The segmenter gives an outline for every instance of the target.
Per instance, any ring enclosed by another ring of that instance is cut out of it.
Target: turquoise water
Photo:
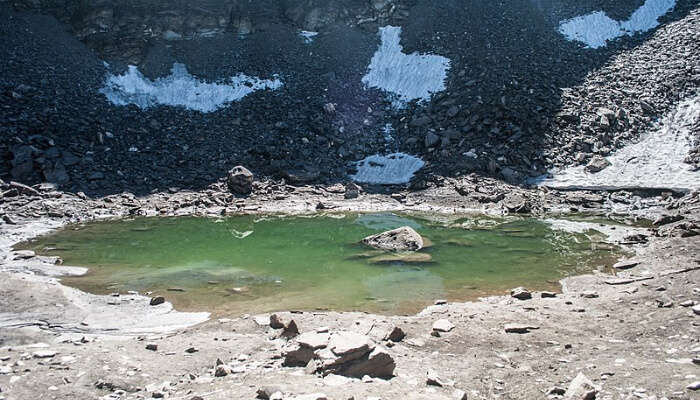
[[[414,313],[437,299],[468,300],[479,296],[504,293],[515,286],[525,286],[531,289],[556,290],[562,277],[587,271],[601,264],[610,264],[617,254],[613,250],[596,248],[587,236],[551,230],[546,223],[530,218],[506,220],[483,217],[441,217],[442,221],[414,216],[387,214],[340,214],[296,217],[248,216],[214,219],[188,217],[172,218],[146,218],[92,223],[70,227],[22,246],[46,255],[58,255],[69,265],[90,267],[87,276],[63,279],[64,283],[89,292],[101,294],[132,291],[162,295],[182,310],[207,310],[216,313],[249,313],[295,309],[357,310],[391,314]],[[405,255],[376,251],[359,243],[364,236],[406,225],[411,226],[427,239],[429,246],[417,253]]]

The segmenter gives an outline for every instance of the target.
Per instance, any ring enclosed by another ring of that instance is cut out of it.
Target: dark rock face
[[[370,236],[363,239],[362,243],[371,247],[382,250],[401,252],[417,251],[424,247],[424,241],[420,234],[410,227],[406,226],[397,229]]]
[[[254,179],[253,174],[249,170],[242,166],[236,166],[228,173],[227,182],[228,187],[230,191],[236,194],[241,194],[243,195],[251,193]]]
[[[517,0],[508,3],[450,0],[439,3],[420,0],[312,0],[294,1],[200,0],[184,3],[149,0],[107,0],[96,2],[19,0],[0,8],[0,121],[0,178],[32,184],[50,180],[65,189],[90,195],[129,191],[140,194],[172,187],[201,189],[227,176],[231,163],[246,165],[262,178],[274,178],[297,184],[346,182],[353,161],[392,149],[420,156],[428,163],[413,184],[417,191],[435,174],[458,176],[476,172],[518,184],[546,172],[551,166],[587,165],[595,155],[602,157],[633,140],[667,110],[700,85],[700,43],[695,39],[700,12],[695,1],[679,0],[673,11],[661,18],[658,30],[615,40],[605,48],[592,50],[564,39],[557,31],[559,21],[601,9],[613,18],[627,19],[641,1],[605,1]],[[135,64],[151,80],[168,74],[173,62],[182,62],[197,79],[219,81],[241,73],[268,78],[277,73],[285,84],[281,90],[257,92],[216,112],[205,114],[178,107],[156,107],[148,110],[112,105],[98,92],[108,73],[121,74],[127,64]],[[379,43],[377,29],[388,24],[402,27],[403,51],[439,54],[451,60],[445,91],[435,94],[431,101],[396,110],[383,92],[365,88],[361,81]],[[313,43],[305,44],[298,34],[300,29],[320,31]],[[389,143],[380,133],[386,123],[395,128]],[[698,163],[697,151],[688,156],[688,163]]]

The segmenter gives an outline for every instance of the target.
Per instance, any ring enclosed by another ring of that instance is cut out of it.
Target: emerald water
[[[242,216],[218,219],[196,218],[143,218],[92,223],[69,227],[21,246],[41,254],[61,256],[66,265],[89,267],[89,273],[82,277],[62,279],[64,283],[92,293],[101,294],[132,291],[162,295],[182,310],[205,310],[220,314],[237,312],[250,313],[295,309],[357,310],[391,314],[414,313],[437,299],[467,300],[486,295],[504,293],[517,285],[536,290],[556,290],[561,277],[590,270],[601,264],[610,264],[616,253],[607,246],[596,246],[592,236],[552,230],[546,223],[532,218],[496,219],[479,216],[430,218],[390,214],[341,214],[308,216]],[[415,254],[396,254],[374,250],[359,243],[364,236],[407,225],[428,239],[428,247]]]

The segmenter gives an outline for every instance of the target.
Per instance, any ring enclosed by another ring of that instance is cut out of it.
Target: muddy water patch
[[[532,218],[502,219],[480,216],[437,218],[391,214],[333,214],[309,216],[242,216],[218,219],[194,218],[146,218],[92,223],[67,227],[55,233],[17,246],[43,254],[61,256],[66,265],[90,267],[88,275],[62,279],[65,284],[96,294],[137,292],[164,296],[180,310],[211,311],[217,313],[250,313],[295,309],[357,310],[390,314],[414,313],[439,298],[454,301],[470,300],[485,295],[500,294],[515,286],[525,286],[534,290],[557,290],[560,278],[589,271],[603,264],[610,265],[620,253],[617,248],[595,246],[597,238],[587,230],[570,232],[552,228],[550,223]],[[363,237],[402,226],[410,226],[427,239],[425,248],[416,253],[394,253],[375,250],[360,244]]]

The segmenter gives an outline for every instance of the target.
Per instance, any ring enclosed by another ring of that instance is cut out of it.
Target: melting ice
[[[424,101],[429,100],[432,94],[446,89],[445,82],[450,65],[450,59],[435,55],[425,55],[416,53],[408,54],[403,53],[400,43],[401,27],[387,26],[380,29],[381,45],[374,55],[369,66],[367,74],[362,78],[362,82],[368,87],[381,89],[397,96],[399,106],[403,103],[414,100]]]
[[[128,71],[122,75],[109,75],[105,85],[100,91],[111,102],[116,105],[124,105],[133,104],[143,109],[159,105],[180,106],[190,109],[207,113],[215,111],[223,107],[228,103],[239,100],[255,91],[268,89],[275,90],[282,87],[283,83],[277,78],[269,80],[252,77],[240,74],[218,83],[210,83],[200,80],[189,74],[185,66],[180,63],[175,63],[169,76],[152,80],[143,76],[136,66],[129,66]]]
[[[416,172],[422,168],[425,164],[423,160],[417,157],[401,153],[394,153],[387,155],[376,155],[370,156],[362,160],[357,163],[357,174],[350,177],[355,181],[362,183],[391,185],[392,184],[404,184],[409,182]]]
[[[700,125],[700,95],[678,104],[677,108],[664,117],[657,128],[645,136],[637,143],[624,147],[608,158],[612,165],[600,172],[593,174],[586,172],[582,166],[567,169],[542,182],[546,186],[560,188],[589,189],[610,189],[643,188],[668,189],[684,191],[700,188],[700,171],[696,171],[684,161],[692,147],[694,127]]]
[[[579,41],[591,48],[598,48],[606,46],[607,41],[626,35],[631,36],[639,32],[644,32],[659,26],[658,19],[670,11],[675,6],[676,0],[646,0],[644,4],[633,13],[628,20],[624,21],[613,20],[602,11],[598,11],[560,22],[559,32],[571,41]]]

